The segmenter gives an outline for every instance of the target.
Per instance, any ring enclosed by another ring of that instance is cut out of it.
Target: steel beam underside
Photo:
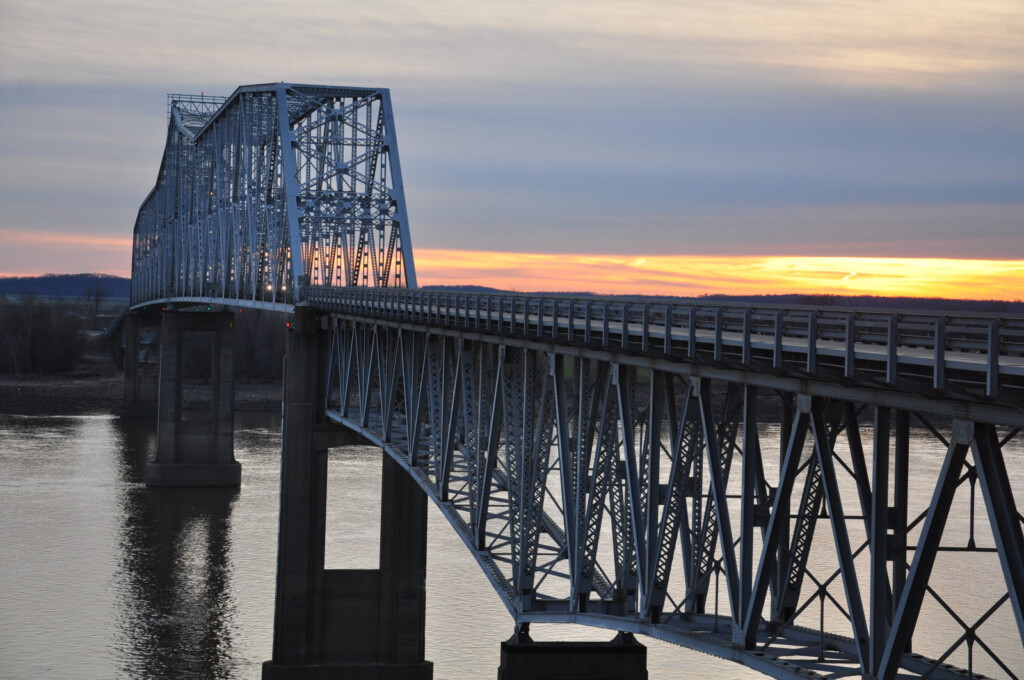
[[[871,674],[862,646],[845,636],[790,623],[783,625],[784,635],[773,634],[759,612],[716,617],[705,612],[670,615],[668,623],[636,611],[637,600],[630,600],[629,584],[644,580],[643,575],[630,576],[631,570],[653,569],[635,558],[642,548],[636,527],[645,532],[641,513],[657,518],[667,491],[650,480],[651,441],[643,442],[643,425],[629,428],[619,424],[615,441],[605,440],[597,421],[620,421],[621,412],[631,408],[621,391],[617,406],[608,396],[616,380],[632,381],[627,389],[636,392],[637,369],[673,373],[686,393],[688,386],[710,382],[740,385],[758,385],[789,394],[807,416],[802,427],[810,428],[811,413],[819,434],[806,439],[819,449],[841,429],[828,410],[825,402],[859,403],[860,407],[914,409],[932,405],[925,411],[960,418],[964,410],[951,407],[935,408],[935,402],[911,396],[909,402],[895,401],[876,391],[847,387],[840,389],[811,381],[772,376],[752,377],[750,371],[672,362],[616,352],[414,324],[334,314],[329,324],[334,330],[331,365],[326,378],[339,395],[346,394],[345,403],[324,404],[327,417],[377,443],[411,475],[437,505],[470,550],[517,622],[568,622],[644,634],[747,665],[774,677],[838,677],[849,674]],[[579,574],[579,566],[572,566],[568,554],[582,555],[582,547],[563,517],[549,517],[543,507],[530,508],[529,489],[552,463],[522,458],[518,464],[502,461],[512,449],[537,452],[538,445],[550,447],[540,460],[551,457],[551,440],[541,445],[545,429],[557,427],[558,416],[549,410],[565,391],[552,376],[564,363],[573,361],[578,370],[587,362],[609,366],[594,382],[593,400],[602,402],[599,408],[578,395],[575,407],[581,420],[584,409],[592,411],[590,428],[598,443],[591,459],[587,453],[585,469],[593,468],[593,474],[584,474],[590,481],[591,502],[601,474],[602,445],[615,453],[609,464],[620,469],[621,483],[613,482],[597,505],[607,505],[606,518],[627,545],[614,574],[607,572],[619,599],[603,597],[599,588],[581,601],[537,598],[533,593],[534,578],[552,576],[538,572],[513,566],[525,553],[509,548],[528,533],[530,520],[545,528],[533,539],[549,542],[546,558],[565,562],[562,568]],[[909,652],[888,663],[913,677],[962,678],[962,672]],[[489,378],[474,373],[467,382],[462,372],[473,345],[491,347]],[[532,411],[507,402],[490,406],[480,396],[491,389],[509,394],[521,393],[533,403]],[[853,551],[848,543],[836,546],[851,571],[853,557],[866,547]],[[481,529],[474,518],[486,517],[505,525],[505,530]],[[723,452],[742,455],[734,436],[722,441]],[[810,658],[810,650],[825,641],[826,661]],[[752,645],[736,645],[740,628],[751,631]],[[1022,567],[1011,550],[1007,570],[1015,576]],[[831,467],[825,481],[831,495],[836,496],[835,472]],[[478,414],[490,410],[492,414],[488,436]],[[489,495],[489,502],[505,504],[480,511],[481,499]],[[837,497],[833,498],[829,515],[843,513]],[[709,504],[718,493],[706,486],[702,495]],[[628,444],[628,429],[639,435],[635,449]],[[511,373],[521,373],[522,378],[500,387]],[[467,396],[477,400],[476,409],[464,410]],[[416,432],[418,447],[409,447],[409,431]],[[849,413],[844,427],[860,430]],[[836,574],[837,587],[853,576]],[[500,420],[511,418],[520,422],[512,429]],[[467,442],[476,442],[477,453],[467,452]],[[711,413],[711,396],[705,395],[705,409]],[[476,418],[475,432],[470,432],[466,422]],[[862,496],[860,506],[870,508],[870,499]],[[552,405],[546,406],[545,394],[554,394]],[[596,383],[606,381],[604,398]],[[992,436],[985,438],[987,450],[992,450]],[[473,475],[478,479],[476,492],[471,488]],[[864,478],[864,493],[871,494],[868,482]],[[721,432],[722,423],[713,423],[710,427]],[[765,507],[758,525],[763,532]],[[463,479],[457,491],[452,479]],[[481,536],[488,538],[490,546],[481,543]],[[484,494],[480,483],[492,488]],[[506,546],[495,551],[494,546],[503,542]],[[646,501],[640,487],[648,488]],[[687,403],[700,399],[692,394]],[[998,410],[995,415],[1014,415]],[[508,502],[497,498],[507,493]],[[829,438],[824,432],[836,430]],[[778,516],[796,519],[787,513]],[[466,500],[475,493],[479,498]]]

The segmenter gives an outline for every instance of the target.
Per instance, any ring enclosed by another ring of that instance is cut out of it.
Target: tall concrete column
[[[128,314],[124,321],[124,394],[123,415],[130,417],[156,417],[159,391],[159,342],[161,323],[161,314]]]
[[[424,660],[426,533],[426,498],[424,492],[384,453],[382,482],[380,568],[367,570],[325,570],[324,557],[328,447],[363,442],[356,434],[325,424],[320,418],[327,351],[326,337],[311,310],[298,308],[288,337],[283,410],[280,524],[274,628],[273,658],[263,665],[263,680],[323,680],[334,677],[349,680],[431,680],[432,664]]]
[[[148,486],[239,486],[241,466],[233,457],[233,405],[234,387],[232,314],[211,312],[165,312],[161,326],[159,356],[160,368],[156,458],[147,465],[145,480]]]

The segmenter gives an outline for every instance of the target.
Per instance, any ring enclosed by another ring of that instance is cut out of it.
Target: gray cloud
[[[280,80],[390,86],[393,91],[415,246],[567,252],[667,252],[1024,257],[1024,66],[1024,11],[1016,1],[982,3],[966,18],[955,2],[899,2],[882,15],[845,4],[608,2],[547,3],[395,2],[381,4],[252,2],[139,4],[126,1],[89,3],[5,3],[0,12],[0,229],[115,235],[130,233],[138,205],[155,180],[165,134],[165,92],[229,93],[239,84]]]

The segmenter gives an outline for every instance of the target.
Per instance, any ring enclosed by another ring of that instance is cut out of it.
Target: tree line
[[[0,299],[0,373],[21,376],[33,374],[66,372],[72,370],[87,348],[87,338],[83,332],[88,321],[76,310],[77,305],[58,302],[45,302],[34,295],[22,295],[16,301]]]
[[[98,291],[73,301],[46,300],[33,294],[22,295],[15,299],[0,297],[0,375],[24,376],[70,372],[89,349],[107,351],[105,346],[92,347],[91,343],[100,343],[99,333],[112,319],[97,314],[103,302],[103,292]],[[281,379],[288,315],[282,313],[248,309],[234,314],[235,370],[237,379],[249,381],[275,381]],[[117,347],[110,347],[115,354]]]

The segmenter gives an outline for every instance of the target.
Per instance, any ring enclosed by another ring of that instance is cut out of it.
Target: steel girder
[[[326,416],[364,434],[396,458],[430,495],[474,555],[517,623],[572,622],[650,635],[743,663],[774,677],[965,677],[953,660],[980,678],[979,665],[1013,677],[1024,655],[1020,586],[1024,570],[1024,537],[1004,454],[1018,432],[995,423],[946,420],[883,405],[790,392],[784,382],[772,389],[625,363],[626,355],[557,344],[530,344],[486,334],[337,316],[329,319],[330,364],[324,367]],[[950,557],[997,560],[1009,594],[986,601],[983,616],[961,612],[931,576]],[[909,435],[912,417],[948,447],[942,470],[925,475],[913,468],[921,435]],[[949,612],[964,634],[942,646],[931,641],[916,618],[926,601]],[[1017,626],[1016,643],[994,647],[986,620]],[[978,488],[984,499],[988,520],[952,501]],[[947,531],[952,507],[958,524],[971,526],[971,541]],[[910,498],[933,495],[923,512]],[[778,438],[777,454],[763,444],[766,437]]]
[[[416,281],[389,90],[281,84],[241,87],[229,98],[169,95],[169,121],[166,147],[155,187],[140,208],[134,231],[132,305],[137,306],[162,300],[209,300],[253,306],[301,303],[307,285],[336,286],[415,287]]]

